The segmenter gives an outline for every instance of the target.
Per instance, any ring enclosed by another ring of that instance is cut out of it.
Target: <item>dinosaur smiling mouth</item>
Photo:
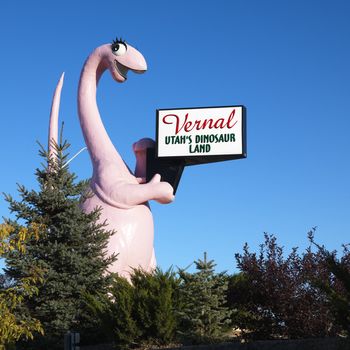
[[[115,64],[117,72],[126,80],[127,78],[127,74],[129,70],[128,68],[121,64],[116,60],[115,59]]]

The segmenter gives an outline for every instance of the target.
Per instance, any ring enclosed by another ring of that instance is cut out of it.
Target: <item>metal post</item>
[[[80,333],[74,332],[70,332],[70,331],[66,333],[64,337],[64,350],[80,350],[80,345],[79,347],[80,339]]]

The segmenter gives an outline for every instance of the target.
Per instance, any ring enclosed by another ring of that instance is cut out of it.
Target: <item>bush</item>
[[[343,250],[341,258],[337,258],[337,251],[330,252],[323,246],[317,244],[314,239],[315,228],[309,234],[310,242],[316,246],[318,250],[317,254],[323,263],[324,269],[323,277],[320,273],[310,277],[311,283],[321,291],[326,297],[328,301],[330,310],[335,318],[335,322],[344,336],[350,336],[350,251],[348,245],[343,245]]]
[[[260,247],[260,254],[250,253],[247,243],[244,247],[243,254],[236,254],[237,265],[241,272],[239,276],[232,279],[230,283],[229,302],[231,308],[235,310],[235,321],[238,327],[245,331],[242,337],[259,339],[284,338],[322,337],[335,335],[339,329],[333,324],[335,320],[330,310],[326,296],[312,281],[312,277],[318,276],[323,280],[327,279],[329,273],[325,269],[323,256],[312,252],[310,247],[301,257],[297,253],[297,248],[293,249],[289,255],[285,257],[283,247],[278,246],[276,238],[272,235],[265,234],[265,241]]]
[[[109,290],[108,296],[101,296],[98,298],[87,295],[87,304],[100,321],[102,329],[106,331],[106,339],[111,340],[115,344],[116,348],[123,349],[145,345],[165,345],[175,341],[176,331],[178,322],[176,313],[178,302],[178,280],[175,274],[170,270],[163,272],[159,269],[151,273],[147,273],[141,270],[135,270],[131,276],[131,284],[124,278],[116,276]]]

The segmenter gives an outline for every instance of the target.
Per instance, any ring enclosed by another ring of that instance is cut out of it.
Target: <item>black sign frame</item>
[[[199,107],[177,108],[164,108],[156,110],[156,150],[155,154],[156,158],[169,161],[173,160],[178,161],[184,162],[186,166],[192,165],[196,165],[231,160],[242,159],[247,157],[247,113],[245,105],[229,105],[227,106],[219,106]],[[159,112],[167,110],[184,110],[199,109],[232,108],[242,108],[242,154],[232,155],[233,154],[214,155],[178,156],[159,156],[158,142],[159,136]]]
[[[156,147],[154,148],[147,149],[147,158],[146,181],[149,182],[156,173],[161,174],[161,180],[168,182],[172,185],[175,194],[185,166],[197,165],[202,164],[225,161],[230,160],[243,159],[247,157],[247,113],[245,105],[231,105],[227,106],[196,107],[180,108],[172,108],[156,109]],[[230,108],[242,108],[242,153],[233,155],[231,154],[222,155],[178,156],[159,156],[158,142],[159,134],[159,112],[166,110],[189,110],[193,109]]]

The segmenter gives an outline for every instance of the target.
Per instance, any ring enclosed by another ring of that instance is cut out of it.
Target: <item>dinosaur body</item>
[[[118,204],[114,202],[109,202],[107,198],[102,199],[99,195],[96,195],[96,188],[93,197],[89,198],[83,203],[82,207],[84,211],[89,212],[98,206],[103,208],[100,219],[100,221],[106,220],[108,224],[108,228],[115,230],[115,234],[110,238],[108,246],[108,254],[116,253],[118,255],[117,259],[109,269],[111,272],[115,272],[124,277],[128,278],[132,268],[136,268],[140,267],[144,270],[148,272],[152,271],[156,265],[156,261],[153,246],[154,235],[153,220],[152,214],[147,203],[142,203],[126,208],[124,203]]]
[[[154,146],[150,139],[143,139],[133,145],[137,163],[135,176],[129,169],[113,145],[103,125],[96,102],[96,93],[98,81],[103,73],[108,69],[116,82],[126,82],[128,69],[138,73],[146,72],[147,66],[142,55],[135,49],[121,40],[117,40],[111,44],[102,45],[93,51],[86,61],[81,73],[78,92],[78,110],[81,127],[93,166],[93,173],[90,183],[90,189],[92,193],[82,204],[82,209],[87,213],[98,207],[102,208],[100,221],[108,223],[108,228],[115,231],[109,242],[107,250],[108,255],[113,253],[118,254],[118,259],[108,270],[128,278],[133,268],[141,268],[146,271],[150,271],[155,268],[156,263],[153,245],[154,234],[153,219],[148,200],[155,200],[164,204],[173,201],[173,189],[169,183],[160,181],[160,177],[157,173],[149,183],[142,183],[145,172],[145,148]],[[51,124],[57,124],[57,96],[59,105],[59,98],[63,77],[61,77],[54,96],[52,111],[50,119],[50,140],[57,138],[57,131],[52,126],[53,133],[51,133]]]

